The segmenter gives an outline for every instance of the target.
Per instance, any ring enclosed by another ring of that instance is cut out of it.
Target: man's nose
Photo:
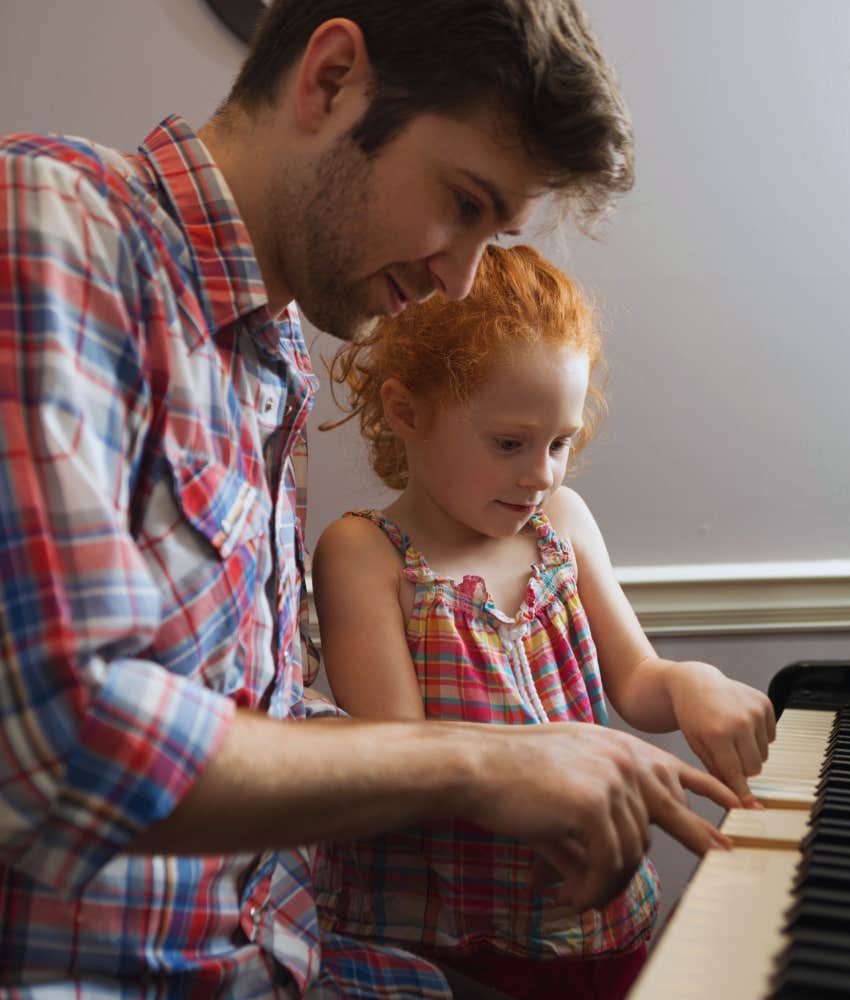
[[[457,300],[465,298],[471,290],[486,243],[479,239],[468,239],[457,243],[447,250],[434,255],[428,259],[429,270],[434,278],[436,287],[449,299]]]

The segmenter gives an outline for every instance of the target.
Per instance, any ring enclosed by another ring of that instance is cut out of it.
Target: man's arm
[[[374,834],[437,817],[461,816],[533,845],[564,881],[563,896],[579,909],[603,904],[624,887],[649,845],[649,823],[656,823],[697,853],[727,843],[710,824],[691,811],[685,801],[684,788],[707,796],[727,808],[738,805],[738,799],[716,779],[633,737],[588,725],[567,723],[541,727],[486,727],[463,723],[369,722],[341,719],[283,723],[240,710],[206,770],[171,815],[148,829],[131,848],[138,852],[196,853],[262,849]]]
[[[146,314],[140,290],[154,264],[144,232],[114,189],[120,183],[80,147],[61,141],[28,143],[24,138],[0,156],[0,511],[0,715],[0,862],[68,893],[76,891],[148,824],[169,814],[219,745],[236,707],[232,701],[176,671],[168,671],[145,655],[163,623],[163,593],[129,526],[134,470],[144,463],[143,450],[153,413],[146,352],[156,349],[139,327]]]

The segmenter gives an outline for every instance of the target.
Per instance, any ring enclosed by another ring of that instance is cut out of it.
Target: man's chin
[[[374,316],[365,318],[361,317],[330,315],[320,312],[314,313],[302,307],[299,302],[299,309],[312,326],[324,333],[342,341],[349,342],[361,341],[370,335],[378,324],[380,317]]]
[[[379,321],[378,316],[367,319],[359,320],[349,320],[332,324],[324,331],[339,340],[347,342],[359,342],[367,338],[375,329]]]

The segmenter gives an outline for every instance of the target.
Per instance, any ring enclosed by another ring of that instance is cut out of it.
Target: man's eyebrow
[[[461,172],[473,183],[486,192],[492,203],[498,220],[501,225],[507,224],[512,217],[512,213],[504,196],[494,183],[470,170],[462,169]],[[518,230],[510,231],[510,235],[518,235]]]

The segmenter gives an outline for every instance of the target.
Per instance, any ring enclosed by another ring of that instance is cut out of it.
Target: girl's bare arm
[[[407,646],[404,615],[400,601],[401,565],[400,556],[376,525],[361,518],[345,518],[332,523],[320,537],[313,560],[313,590],[321,634],[323,662],[335,700],[347,712],[356,717],[389,720],[422,720],[425,714],[414,667]]]
[[[775,722],[771,704],[763,693],[729,678],[715,667],[698,661],[674,661],[658,657],[616,579],[602,535],[589,509],[575,492],[564,487],[553,497],[551,515],[555,529],[571,537],[577,561],[579,595],[586,611],[597,650],[606,696],[626,722],[644,732],[664,732],[681,729],[689,744],[711,773],[717,775],[743,800],[750,798],[745,778],[759,772],[768,752],[768,745],[775,735]]]

